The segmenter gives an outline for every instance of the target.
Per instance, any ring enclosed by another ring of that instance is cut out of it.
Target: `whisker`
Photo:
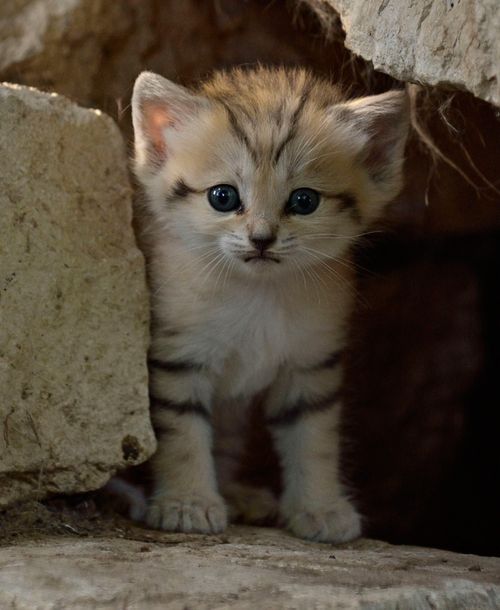
[[[328,292],[328,288],[326,284],[323,279],[319,275],[312,267],[307,267],[306,272],[310,274],[313,279],[313,280],[318,298],[318,304],[322,303],[321,302],[321,293],[319,284],[320,280],[326,292]]]
[[[292,259],[291,258],[293,265],[294,263],[294,270],[293,268],[294,275],[297,279],[297,281],[300,279],[297,272],[300,268],[296,262]],[[305,275],[304,278],[304,288],[306,288],[305,281]]]
[[[201,284],[203,287],[208,278],[211,274],[217,267],[221,260],[225,257],[224,253],[220,253],[216,255],[198,272],[199,276],[204,274],[205,270],[208,270]],[[211,265],[214,265],[214,267],[210,268]]]
[[[306,234],[302,237],[309,239],[316,238],[327,238],[331,237],[343,239],[356,239],[360,237],[371,235],[373,234],[384,233],[384,231],[380,230],[372,230],[374,231],[369,231],[352,235],[342,235],[334,233],[314,233]]]
[[[307,287],[307,284],[306,277],[302,268],[293,258],[291,259],[295,266],[297,270],[298,270],[301,272],[304,284],[304,288],[306,291]]]
[[[234,268],[235,263],[234,259],[230,259],[229,262],[228,268],[224,277],[222,289],[224,290],[226,285],[226,282],[230,276],[231,273],[233,268]]]
[[[357,290],[353,287],[351,283],[346,281],[338,272],[329,265],[321,258],[312,252],[303,251],[316,261],[314,263],[321,265],[325,270],[332,278],[336,280],[337,284],[344,292],[350,296],[355,296],[356,298],[360,298],[360,295]]]
[[[221,279],[222,273],[223,273],[227,263],[229,262],[229,259],[224,255],[222,263],[222,265],[217,276],[214,288],[214,292],[215,290],[216,292],[219,281],[220,277]]]
[[[218,247],[212,247],[206,252],[200,256],[198,256],[193,260],[189,260],[187,261],[177,269],[177,273],[182,273],[186,271],[190,267],[195,267],[195,268],[209,257],[214,255],[219,249]]]
[[[355,270],[362,271],[371,275],[375,275],[371,270],[364,267],[360,265],[349,259],[347,259],[333,255],[328,255],[323,252],[309,247],[303,246],[304,249],[308,251],[313,252],[320,255],[326,259],[331,260],[338,263],[351,270]]]

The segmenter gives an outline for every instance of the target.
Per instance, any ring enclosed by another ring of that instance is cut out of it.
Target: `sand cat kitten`
[[[212,422],[220,423],[215,440],[229,443],[236,459],[240,444],[236,428],[244,426],[246,410],[255,395],[262,394],[267,420],[282,464],[284,489],[280,503],[280,515],[295,535],[313,540],[341,542],[360,535],[360,518],[340,483],[338,433],[345,323],[352,306],[351,269],[346,260],[350,246],[399,191],[408,121],[405,94],[396,92],[347,101],[336,88],[302,70],[258,69],[217,74],[197,91],[188,90],[152,73],[142,73],[136,81],[132,101],[135,136],[135,170],[153,218],[153,247],[150,270],[154,324],[150,361],[152,410],[160,447],[154,459],[155,489],[146,518],[151,526],[173,531],[220,532],[227,525],[227,510],[222,494],[231,477],[231,459],[225,461],[226,472],[216,474],[212,452]]]

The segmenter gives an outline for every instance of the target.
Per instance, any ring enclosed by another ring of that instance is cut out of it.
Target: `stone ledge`
[[[492,610],[500,607],[500,559],[458,554],[426,548],[395,546],[367,539],[339,547],[303,542],[278,530],[246,527],[231,527],[225,535],[212,537],[162,533],[136,528],[126,531],[127,539],[108,537],[89,539],[52,538],[0,549],[0,607],[21,610],[64,608],[159,608],[200,609],[231,608],[245,610],[271,608],[315,609]]]

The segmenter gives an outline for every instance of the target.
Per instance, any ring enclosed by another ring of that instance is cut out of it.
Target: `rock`
[[[398,0],[377,0],[369,3],[364,0],[305,0],[325,19],[325,5],[329,5],[339,12],[346,34],[346,46],[365,59],[373,62],[375,69],[383,71],[400,80],[455,87],[468,90],[476,96],[499,106],[500,102],[500,83],[499,79],[500,61],[500,12],[497,0],[454,0],[402,2]]]
[[[393,546],[376,541],[364,540],[339,547],[303,542],[276,530],[239,527],[230,529],[227,535],[210,537],[167,534],[137,530],[127,540],[108,536],[100,539],[49,538],[37,543],[28,542],[0,549],[0,607],[21,610],[63,608],[93,608],[204,609],[227,608],[245,610],[261,608],[306,610],[310,608],[351,610],[365,608],[376,610],[495,610],[500,604],[500,560],[415,547]]]
[[[123,141],[113,121],[99,111],[85,110],[56,95],[14,85],[1,85],[0,94],[0,336],[0,506],[18,499],[89,490],[101,486],[118,467],[143,461],[154,451],[154,439],[148,413],[146,357],[148,326],[148,309],[143,257],[136,247],[131,226],[131,197]]]
[[[0,8],[0,73],[5,80],[19,81],[72,96],[77,95],[77,100],[88,100],[92,93],[95,80],[98,76],[106,47],[124,35],[131,28],[132,18],[124,3],[104,0],[6,0]]]
[[[303,63],[305,56],[325,72],[330,72],[331,60],[323,44],[315,44],[315,38],[301,28],[298,33],[295,6],[277,2],[263,6],[261,0],[219,0],[215,2],[201,2],[197,0],[121,0],[117,3],[106,0],[3,0],[0,4],[0,79],[33,86],[67,95],[79,103],[98,107],[120,120],[120,126],[126,131],[130,123],[127,111],[134,81],[141,70],[149,69],[178,81],[189,83],[205,77],[213,68],[243,63]],[[307,21],[316,26],[308,13],[300,17],[300,23]]]
[[[304,58],[323,69],[329,58],[334,73],[343,71],[336,64],[340,58],[333,47],[315,48],[310,35],[300,30],[302,17],[292,27],[293,15],[282,7],[270,6],[264,12],[260,3],[222,0],[214,4],[187,0],[181,3],[171,0],[160,3],[153,0],[111,2],[104,0],[4,0],[0,7],[0,77],[69,95],[83,103],[95,103],[120,115],[127,104],[134,78],[141,69],[149,68],[176,79],[191,80],[203,76],[216,65],[255,62],[304,62]],[[357,54],[373,62],[375,67],[401,80],[465,89],[490,102],[500,105],[500,83],[498,77],[500,62],[500,13],[497,0],[444,0],[437,2],[426,0],[404,3],[394,0],[379,0],[367,3],[362,0],[297,0],[297,4],[308,3],[319,13],[328,29],[335,28],[334,9],[339,12],[347,35],[345,44]]]

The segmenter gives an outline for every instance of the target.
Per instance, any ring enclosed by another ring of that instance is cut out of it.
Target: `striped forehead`
[[[219,99],[227,115],[229,127],[233,135],[245,149],[256,167],[275,167],[278,163],[288,145],[296,135],[301,116],[307,103],[307,92],[303,92],[300,96],[287,100],[275,100],[260,107],[246,108],[242,106],[235,106]]]

